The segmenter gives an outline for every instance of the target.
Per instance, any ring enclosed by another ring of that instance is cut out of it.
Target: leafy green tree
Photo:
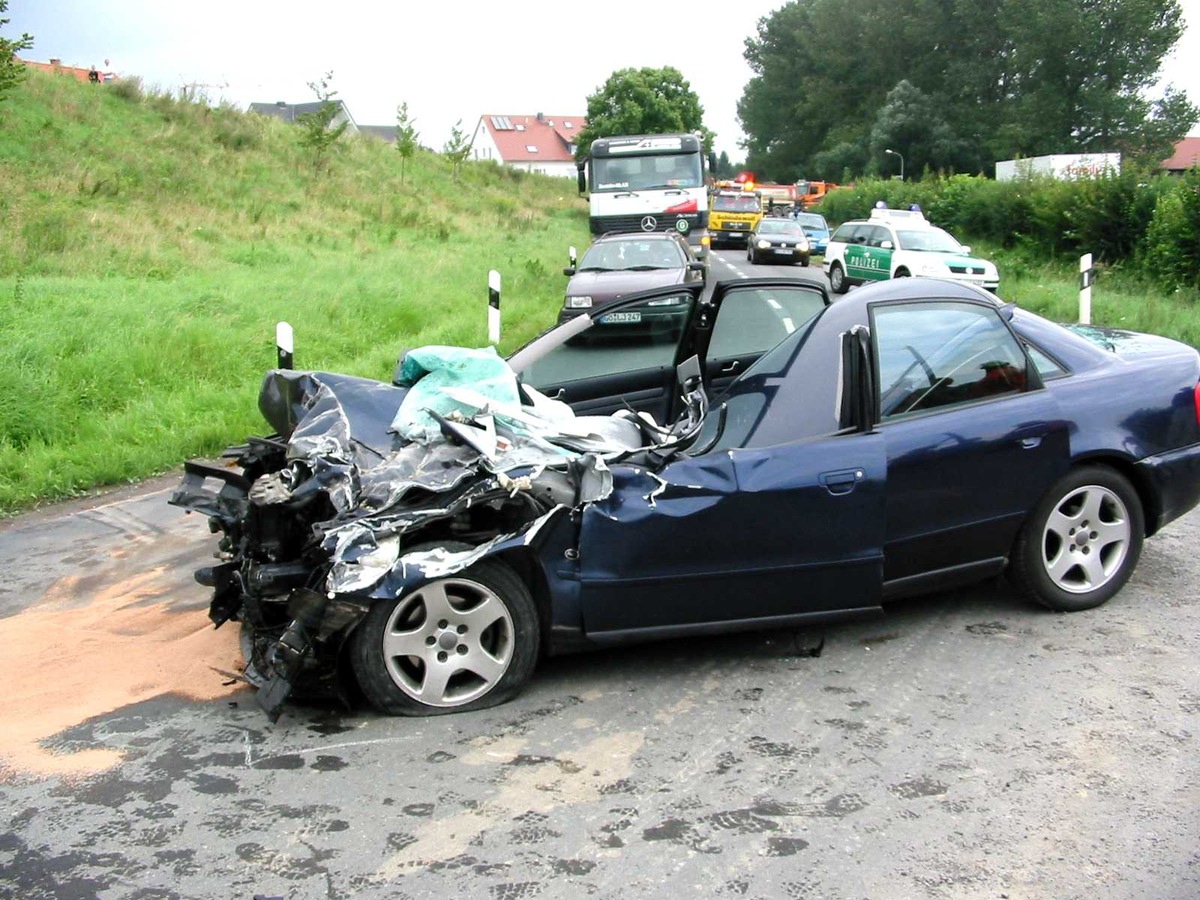
[[[705,150],[711,149],[714,134],[703,126],[703,109],[697,96],[679,70],[667,66],[659,69],[646,67],[639,69],[627,68],[615,71],[587,100],[588,123],[578,136],[577,158],[583,159],[595,138],[617,135],[700,132],[704,137]]]
[[[714,172],[714,176],[719,179],[726,179],[731,178],[735,174],[729,157],[726,151],[722,151],[718,156]]]
[[[15,58],[15,54],[33,46],[33,36],[24,32],[19,39],[8,39],[0,37],[0,100],[13,87],[22,80],[25,74],[25,66]],[[7,12],[8,0],[0,0],[0,14]],[[10,21],[6,18],[0,17],[0,29]]]
[[[404,183],[406,162],[415,154],[418,145],[418,133],[415,127],[415,119],[410,119],[407,102],[403,102],[397,108],[397,119],[396,148],[401,158],[401,185]]]
[[[1182,18],[1177,0],[909,0],[901,5],[889,0],[795,0],[760,21],[745,54],[753,72],[737,107],[747,138],[748,166],[776,180],[834,175],[837,167],[847,163],[858,173],[878,159],[874,152],[861,154],[862,164],[854,164],[854,145],[871,149],[875,138],[908,117],[890,94],[903,80],[926,97],[922,104],[939,118],[919,139],[928,155],[909,162],[908,169],[986,170],[996,159],[1049,153],[1118,150],[1129,156],[1151,158],[1187,132],[1199,113],[1186,96],[1174,90],[1152,99],[1162,60],[1182,34]]]
[[[970,159],[970,150],[941,117],[934,99],[906,80],[901,80],[888,94],[884,104],[877,113],[869,136],[869,148],[873,160],[881,162],[887,149],[893,149],[904,157],[906,172],[917,175],[926,167],[932,168],[953,169]]]
[[[336,100],[337,92],[330,87],[333,74],[331,70],[316,82],[308,82],[308,86],[314,93],[322,105],[314,112],[297,116],[296,121],[301,130],[301,144],[311,152],[314,171],[320,172],[326,167],[330,151],[347,129],[350,122],[344,121],[334,125],[334,121],[340,110],[340,105]]]
[[[460,118],[451,129],[450,137],[443,146],[443,154],[451,164],[453,178],[457,180],[462,164],[467,158],[471,150],[472,139],[467,137],[462,128],[462,121]]]

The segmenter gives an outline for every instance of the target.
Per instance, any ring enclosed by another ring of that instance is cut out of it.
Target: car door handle
[[[720,374],[731,374],[737,371],[740,367],[740,360],[735,360],[723,366],[720,370]]]
[[[1037,436],[1021,438],[1019,442],[1023,449],[1034,449],[1038,447],[1042,440],[1042,436]]]
[[[852,492],[859,481],[863,479],[865,473],[860,469],[851,469],[822,473],[818,478],[831,495],[843,495]]]

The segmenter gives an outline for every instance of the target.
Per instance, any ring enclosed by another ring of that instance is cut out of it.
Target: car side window
[[[846,223],[838,227],[831,238],[831,242],[855,243],[855,236],[860,226],[855,223]]]
[[[881,226],[872,226],[869,239],[869,245],[873,247],[882,247],[883,242],[891,239],[891,234],[887,229]]]
[[[1069,374],[1067,370],[1039,348],[1026,341],[1025,348],[1043,381],[1064,377]]]
[[[760,355],[811,321],[825,305],[822,297],[815,291],[797,288],[773,287],[769,288],[739,288],[730,291],[723,301],[715,324],[707,355],[707,363],[710,370],[721,361],[752,355]]]
[[[883,420],[969,403],[1026,390],[1028,379],[1026,355],[995,309],[980,304],[926,301],[919,304],[879,304],[872,309],[872,329],[878,369],[879,409]]]

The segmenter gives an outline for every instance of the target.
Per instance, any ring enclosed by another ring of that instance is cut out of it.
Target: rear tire
[[[834,262],[830,266],[829,278],[831,289],[835,294],[845,294],[849,288],[849,284],[841,264]]]
[[[448,577],[435,579],[391,601],[381,600],[374,604],[353,634],[351,650],[352,668],[366,698],[378,711],[393,715],[437,715],[487,708],[512,699],[528,682],[538,657],[540,641],[539,618],[530,590],[513,569],[499,561],[484,560]]]
[[[1100,606],[1121,590],[1137,565],[1144,538],[1144,513],[1136,490],[1123,475],[1105,466],[1084,466],[1069,472],[1056,483],[1029,516],[1017,540],[1011,560],[1011,578],[1025,594],[1056,611],[1080,611]]]

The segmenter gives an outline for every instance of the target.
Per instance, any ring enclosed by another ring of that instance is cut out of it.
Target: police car
[[[881,204],[871,211],[870,219],[845,222],[833,233],[826,248],[823,269],[834,293],[845,293],[851,285],[900,277],[937,277],[976,285],[991,291],[998,289],[999,279],[998,270],[992,262],[971,256],[969,247],[961,245],[947,232],[930,224],[918,208],[892,209]]]

